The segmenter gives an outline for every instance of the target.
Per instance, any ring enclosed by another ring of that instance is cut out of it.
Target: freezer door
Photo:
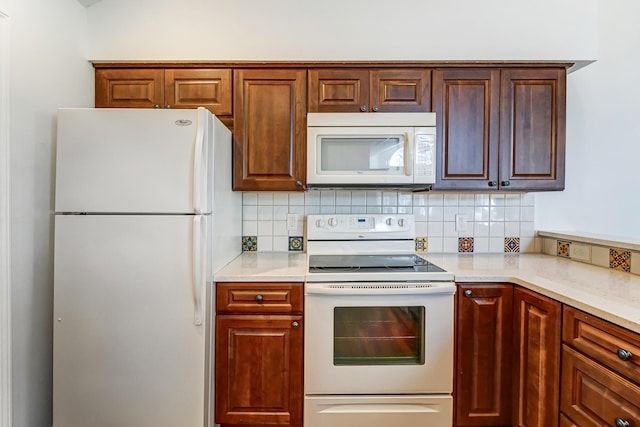
[[[55,212],[140,213],[210,213],[209,186],[211,181],[212,123],[215,119],[207,109],[186,110],[119,109],[59,109],[58,117]]]
[[[208,258],[198,256],[199,248],[206,247],[198,233],[206,234],[207,217],[179,215],[175,216],[121,216],[57,215],[55,222],[53,427],[105,427],[124,426],[147,427],[201,427],[206,424],[208,395],[207,304],[204,268],[197,263]]]

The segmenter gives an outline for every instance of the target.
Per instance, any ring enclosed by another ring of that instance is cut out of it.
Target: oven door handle
[[[427,283],[407,285],[406,283],[395,285],[391,283],[378,284],[376,283],[360,283],[354,284],[350,283],[325,285],[307,284],[305,288],[305,293],[309,295],[341,295],[345,296],[374,295],[398,295],[451,294],[455,293],[456,288],[454,282],[445,282],[447,283],[429,284]]]

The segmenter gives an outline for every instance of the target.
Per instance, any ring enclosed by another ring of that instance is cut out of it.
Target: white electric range
[[[305,286],[305,398],[304,427],[367,425],[371,427],[395,427],[399,425],[427,425],[435,427],[452,427],[453,347],[453,310],[455,287],[452,275],[415,252],[415,221],[412,215],[365,214],[361,215],[308,215],[307,220],[307,235],[308,269]]]

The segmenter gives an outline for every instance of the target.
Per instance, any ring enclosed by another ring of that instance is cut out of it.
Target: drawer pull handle
[[[256,302],[261,303],[262,303],[264,298],[263,297],[262,295],[258,294],[255,298]]]
[[[299,326],[299,322],[295,321],[293,322],[292,323],[292,328],[297,329]]]
[[[616,427],[630,427],[630,423],[627,421],[621,418],[617,418],[616,417],[615,422]]]
[[[626,361],[630,360],[632,357],[632,353],[626,350],[622,349],[618,349],[617,352],[619,359]]]

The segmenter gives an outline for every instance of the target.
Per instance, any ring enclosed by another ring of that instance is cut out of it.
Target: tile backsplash
[[[416,250],[430,252],[470,252],[479,253],[528,252],[541,252],[533,225],[534,217],[534,195],[527,193],[491,194],[481,193],[456,193],[385,191],[312,190],[305,192],[243,192],[243,251],[304,251],[305,217],[309,214],[364,214],[405,213],[414,214],[416,221]]]
[[[569,241],[567,237],[559,238],[549,236],[547,232],[540,232],[544,235],[538,239],[541,239],[542,252],[549,255],[566,258],[576,261],[630,273],[640,275],[640,251],[637,245],[632,245],[632,249],[618,246],[628,246],[623,243],[612,241],[597,240],[596,242],[587,237],[586,239],[582,236],[575,236]]]

